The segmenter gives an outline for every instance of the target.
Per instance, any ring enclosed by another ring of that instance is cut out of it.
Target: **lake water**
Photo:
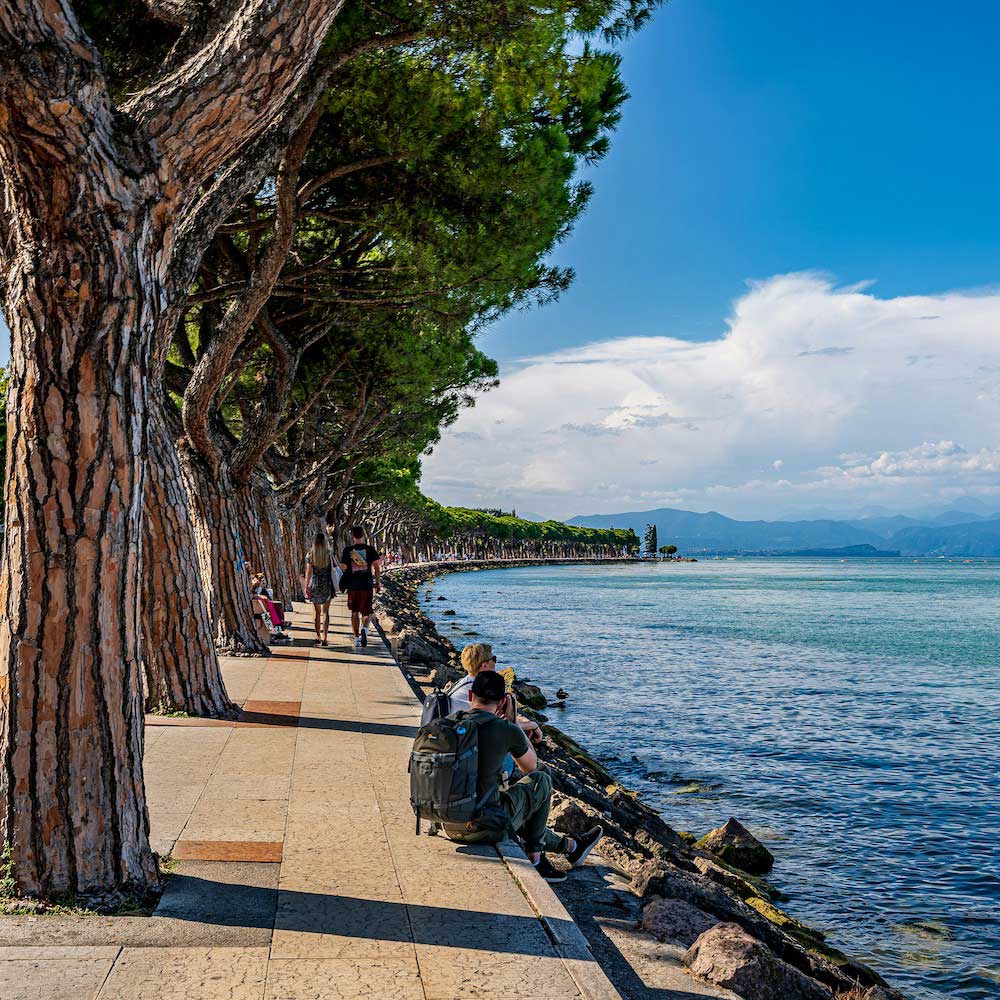
[[[550,710],[552,721],[584,744],[676,827],[701,835],[734,814],[767,843],[777,858],[772,880],[790,896],[789,911],[828,932],[831,943],[872,964],[916,1000],[1000,998],[1000,565],[941,561],[746,560],[671,564],[550,567],[454,574],[421,589],[427,611],[459,648],[474,629],[500,653],[501,661],[539,684],[551,699],[560,684],[571,693],[565,710]]]

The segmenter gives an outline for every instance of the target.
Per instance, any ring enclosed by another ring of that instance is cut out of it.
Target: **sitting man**
[[[477,795],[486,801],[477,818],[462,826],[443,825],[449,839],[462,843],[496,843],[511,835],[519,835],[529,859],[543,878],[551,883],[565,881],[566,874],[553,866],[545,856],[544,851],[564,854],[573,868],[580,866],[603,835],[603,829],[598,825],[577,839],[561,836],[547,828],[553,785],[549,773],[538,770],[537,756],[523,730],[500,716],[506,692],[504,678],[494,671],[486,670],[477,675],[470,689],[471,714],[478,720],[478,764]],[[500,790],[502,761],[509,752],[523,776],[504,791]]]

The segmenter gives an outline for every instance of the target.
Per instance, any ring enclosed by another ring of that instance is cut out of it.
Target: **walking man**
[[[341,557],[341,569],[344,576],[341,589],[346,590],[351,617],[355,648],[365,647],[368,643],[367,631],[372,613],[374,593],[381,592],[380,578],[381,570],[379,552],[368,543],[364,529],[358,525],[351,528],[352,543],[345,548]]]

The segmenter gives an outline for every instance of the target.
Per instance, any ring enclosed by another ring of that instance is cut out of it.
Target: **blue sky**
[[[997,183],[1000,8],[981,0],[944,5],[923,0],[754,0],[672,0],[624,50],[624,76],[633,95],[607,160],[587,174],[597,187],[590,209],[554,259],[577,269],[577,283],[556,305],[507,317],[483,334],[481,345],[502,362],[502,384],[461,417],[425,462],[424,489],[443,502],[493,506],[498,502],[555,517],[672,505],[750,517],[803,516],[830,509],[847,513],[878,505],[905,512],[972,497],[1000,511],[1000,187]]]
[[[1000,89],[996,43],[1000,33],[1000,7],[982,0],[946,5],[919,0],[753,0],[671,0],[624,49],[624,75],[632,95],[609,157],[589,174],[597,189],[589,211],[555,259],[577,269],[577,283],[557,305],[504,319],[482,339],[483,347],[503,361],[627,332],[707,339],[719,335],[733,299],[744,291],[747,279],[809,269],[829,271],[845,282],[874,278],[880,296],[922,293],[993,283],[1000,273],[1000,199],[996,174],[1000,139],[995,123]]]
[[[624,76],[632,95],[606,161],[585,173],[597,188],[591,206],[554,260],[577,269],[577,283],[553,306],[508,316],[481,335],[481,347],[501,361],[502,384],[462,416],[425,461],[424,490],[443,502],[492,507],[501,504],[556,517],[673,505],[749,517],[798,516],[879,506],[906,512],[971,497],[1000,512],[1000,135],[998,131],[1000,7],[983,0],[944,4],[922,0],[671,0],[624,50]]]

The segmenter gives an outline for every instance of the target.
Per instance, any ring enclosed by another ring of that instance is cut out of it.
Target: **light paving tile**
[[[581,993],[560,959],[553,956],[516,956],[509,953],[435,946],[417,945],[417,956],[427,1000],[462,1000],[469,998],[542,998],[546,1000],[558,1000],[580,997]]]
[[[113,965],[114,958],[82,958],[78,959],[42,959],[30,960],[14,959],[0,963],[0,1000],[92,1000],[96,998]]]
[[[266,948],[124,948],[100,993],[100,1000],[136,1000],[154,997],[162,1000],[261,1000],[264,990],[268,952]]]
[[[237,799],[219,799],[209,800],[203,797],[183,829],[182,834],[184,840],[281,841],[284,837],[286,810],[287,805],[284,801]]]
[[[392,960],[352,959],[333,960],[286,960],[274,959],[269,963],[266,1000],[353,1000],[370,996],[379,1000],[424,1000],[424,992],[415,962],[396,959]]]

